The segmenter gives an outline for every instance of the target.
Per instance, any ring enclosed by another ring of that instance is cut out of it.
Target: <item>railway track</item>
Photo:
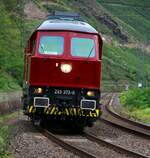
[[[113,156],[110,157],[129,157],[144,158],[148,158],[150,157],[146,155],[137,151],[128,148],[115,143],[114,142],[107,139],[100,137],[102,138],[93,135],[86,132],[80,135],[74,135],[54,134],[51,132],[45,129],[39,128],[40,132],[46,137],[60,146],[65,149],[81,157],[86,158],[90,158],[107,157],[108,155],[107,156],[108,152],[110,156],[111,152]],[[119,116],[115,117],[115,112],[113,115],[113,112],[110,107],[112,106],[113,100],[115,96],[114,94],[110,94],[108,95],[104,95],[103,98],[105,101],[104,111],[106,116],[104,116],[101,120],[108,124],[115,126],[128,131],[135,134],[149,137],[148,133],[144,133],[140,131],[133,129],[133,125],[129,127],[130,126],[125,127],[125,125],[123,122],[120,126],[118,119],[125,122],[126,120],[119,118],[122,116],[118,117]],[[138,124],[135,125],[138,126]],[[117,121],[116,120],[117,117]]]
[[[128,122],[133,125],[136,126],[140,127],[146,130],[149,130],[150,132],[150,126],[146,125],[148,124],[143,124],[139,122],[134,121],[130,119],[128,119],[124,117],[123,117],[119,114],[116,112],[115,112],[113,104],[111,104],[113,105],[109,104],[105,107],[108,109],[106,110],[110,112],[108,113],[110,113],[114,116],[124,121]]]
[[[110,155],[110,152],[117,154],[119,155],[117,156],[123,155],[120,157],[129,157],[144,158],[148,158],[147,156],[136,152],[125,148],[121,146],[117,145],[114,144],[106,140],[99,138],[87,133],[83,133],[82,135],[60,135],[54,134],[49,131],[44,129],[40,129],[40,132],[49,139],[67,150],[70,151],[76,155],[77,155],[83,158],[91,158],[106,157],[102,155],[104,155],[104,152],[108,150]]]
[[[96,158],[96,156],[94,156],[94,155],[87,152],[83,150],[82,150],[79,148],[75,146],[70,144],[64,140],[59,137],[60,136],[55,135],[49,131],[44,129],[40,129],[40,132],[46,137],[62,147],[69,151],[70,151],[75,154],[81,157],[86,158]]]
[[[113,101],[116,96],[116,94],[110,94],[108,95],[104,95],[106,96],[102,99],[106,98],[103,108],[104,115],[101,117],[101,121],[106,122],[104,123],[110,124],[114,126],[116,126],[123,129],[127,130],[132,133],[140,135],[149,139],[150,139],[150,126],[148,126],[144,124],[137,122],[131,120],[121,116],[113,110]]]

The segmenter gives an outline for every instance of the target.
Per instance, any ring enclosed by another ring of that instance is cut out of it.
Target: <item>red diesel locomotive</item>
[[[87,23],[80,19],[79,14],[72,14],[56,12],[51,16],[38,27],[32,35],[28,42],[27,46],[25,50],[24,65],[23,99],[23,108],[24,114],[28,115],[32,119],[34,123],[43,123],[49,124],[55,120],[63,120],[63,122],[69,122],[71,127],[82,128],[86,126],[91,126],[96,119],[101,116],[100,97],[100,83],[101,75],[102,53],[102,40],[99,33],[91,26]]]

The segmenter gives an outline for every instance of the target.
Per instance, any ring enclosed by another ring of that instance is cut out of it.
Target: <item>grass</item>
[[[132,112],[128,110],[127,113],[136,120],[142,122],[150,124],[150,108],[147,108],[143,109],[136,109],[133,111]]]
[[[24,20],[22,24],[22,21],[19,14],[21,14],[19,6],[21,4],[15,5],[17,4],[17,0],[13,0],[10,2],[7,0],[2,0],[4,1],[0,1],[0,11],[1,9],[0,16],[0,24],[1,22],[0,31],[1,36],[0,37],[0,91],[9,91],[19,89],[22,84],[23,74],[23,62],[24,54],[23,56],[25,44],[30,35],[33,30],[40,22],[38,20],[28,21]],[[17,14],[13,17],[12,14]],[[18,1],[21,3],[23,2]]]
[[[121,0],[96,0],[101,3],[116,4],[127,5],[135,7],[135,6],[138,7],[149,7],[150,5],[149,0],[125,0],[127,1]]]
[[[142,2],[139,0],[138,2],[134,0],[132,1],[121,1],[114,0],[110,1],[108,0],[103,3],[105,1],[98,0],[98,1],[110,14],[112,18],[120,24],[123,28],[123,30],[127,32],[129,36],[132,36],[132,38],[140,41],[143,43],[148,44],[150,40],[150,32],[147,30],[150,30],[150,4],[147,0],[143,0]],[[149,8],[146,7],[148,7],[149,5]]]
[[[1,115],[0,118],[0,123],[3,123],[7,121],[17,117],[18,116],[18,112],[14,112],[12,113],[4,115]]]
[[[5,71],[0,70],[0,91],[9,91],[13,89],[14,90],[18,90],[20,87],[18,83],[17,85],[17,80],[15,79]]]
[[[150,94],[150,88],[144,88],[142,89],[134,89],[130,90],[127,92],[122,92],[122,94],[120,96],[121,103],[125,109],[126,111],[129,115],[137,120],[147,123],[149,123],[150,125],[150,96],[149,98]]]
[[[20,34],[19,29],[18,29],[16,24],[12,19],[7,11],[3,2],[4,1],[0,1],[0,11],[1,9],[0,16],[0,21],[1,25],[0,34],[1,34],[0,39],[0,89],[7,90],[14,89],[12,88],[16,89],[18,88],[22,81],[22,69],[23,63],[22,65],[23,57],[22,50],[18,41],[20,41]]]
[[[8,151],[8,142],[9,136],[11,132],[14,127],[15,126],[9,125],[3,125],[5,122],[6,121],[10,120],[17,117],[17,112],[9,114],[1,116],[0,117],[0,158],[11,158],[11,156],[9,152]]]
[[[7,143],[8,137],[10,133],[10,132],[12,129],[12,127],[10,126],[1,126],[0,129],[0,158],[10,158],[11,156],[8,151],[7,148]]]
[[[149,66],[150,60],[150,56],[148,55],[143,55],[144,53],[139,49],[123,47],[118,46],[114,44],[108,45],[109,44],[104,44],[103,51],[103,80],[111,80],[116,81],[127,80],[130,82],[137,82],[137,79],[141,77],[142,78],[140,79],[147,78],[150,82],[150,64]],[[143,71],[142,76],[141,75],[141,71],[142,73]],[[139,68],[140,66],[140,70]]]

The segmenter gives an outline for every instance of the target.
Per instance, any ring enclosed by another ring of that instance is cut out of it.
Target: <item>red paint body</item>
[[[55,32],[49,31],[36,31],[32,36],[28,43],[28,47],[26,49],[25,58],[24,75],[24,79],[30,87],[31,86],[43,86],[56,87],[79,88],[100,89],[101,70],[101,66],[102,46],[102,42],[101,38],[99,34],[85,33],[76,32],[68,31],[53,31]],[[96,56],[91,58],[75,57],[71,56],[70,49],[71,42],[70,42],[72,37],[79,37],[90,38],[94,39],[96,46]],[[38,50],[39,48],[39,40],[41,35],[46,35],[63,36],[64,38],[64,51],[62,55],[45,55],[39,54]],[[68,63],[72,65],[72,70],[70,73],[66,74],[61,71],[60,67],[62,63]],[[34,49],[33,51],[32,45],[33,41],[37,41]]]

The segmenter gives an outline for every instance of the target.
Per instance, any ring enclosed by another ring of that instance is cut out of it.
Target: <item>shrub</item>
[[[126,92],[121,93],[120,97],[122,105],[126,107],[130,110],[137,109],[141,109],[150,108],[150,88],[145,88],[143,89],[136,89],[130,90]]]

